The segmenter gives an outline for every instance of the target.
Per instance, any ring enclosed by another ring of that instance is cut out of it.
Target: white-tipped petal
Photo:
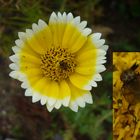
[[[62,15],[59,11],[57,15],[58,15],[58,18],[62,18]]]
[[[63,20],[66,24],[67,18],[66,12],[65,11],[63,14]]]
[[[97,60],[97,64],[100,65],[98,64],[102,64],[106,63],[106,60]]]
[[[47,104],[50,106],[52,106],[56,103],[56,99],[49,97],[48,100]]]
[[[18,80],[22,82],[24,82],[26,79],[24,74],[20,73],[19,72]]]
[[[71,110],[73,110],[75,112],[79,111],[78,110],[78,105],[74,102],[73,101],[70,105]]]
[[[22,88],[25,89],[29,88],[29,86],[27,82],[25,80],[21,85]]]
[[[16,45],[21,48],[23,45],[23,41],[19,39],[18,38],[15,42]]]
[[[109,46],[108,45],[104,45],[100,48],[106,51],[108,50]]]
[[[62,101],[58,99],[56,102],[54,107],[57,109],[59,109],[61,107],[62,103]]]
[[[40,31],[40,30],[37,24],[33,23],[32,26],[33,31],[36,33]]]
[[[34,103],[40,100],[41,99],[41,95],[39,93],[35,92],[34,94],[33,92],[32,102]]]
[[[55,105],[51,106],[48,104],[46,104],[46,106],[49,112],[51,112],[53,110],[54,106]]]
[[[80,16],[78,16],[74,18],[73,21],[76,26],[78,26],[80,23]]]
[[[29,38],[30,38],[34,35],[32,30],[30,29],[26,29],[26,37]]]
[[[106,55],[106,51],[101,49],[98,49],[98,56],[102,56]]]
[[[40,99],[41,105],[45,105],[47,102],[48,97],[46,96],[41,96],[41,101]]]
[[[86,90],[91,90],[92,88],[92,86],[90,85],[86,85],[86,87],[85,85],[83,89]]]
[[[59,22],[63,22],[63,17],[61,13],[59,11],[57,15],[58,15],[58,20]]]
[[[76,100],[76,103],[81,107],[85,107],[85,102],[83,96],[82,97],[78,97]]]
[[[70,100],[70,96],[65,98],[62,100],[62,102],[63,106],[67,107],[69,104]]]
[[[107,59],[106,58],[105,56],[99,56],[98,54],[97,61],[97,62],[103,60]]]
[[[104,39],[100,39],[100,40],[94,42],[94,43],[96,46],[97,47],[102,47],[100,46],[104,45],[105,41]]]
[[[18,62],[19,61],[19,57],[17,55],[13,55],[8,58],[13,62]]]
[[[40,28],[41,29],[45,28],[47,26],[46,22],[42,21],[44,20],[39,19],[38,24],[38,25]]]
[[[91,104],[93,103],[93,101],[91,93],[89,91],[89,93],[84,95],[84,97],[83,97],[85,102]]]
[[[95,74],[94,76],[94,80],[97,81],[102,81],[102,76],[99,74]]]
[[[93,31],[89,28],[85,28],[82,32],[83,32],[83,35],[87,36]]]
[[[21,49],[19,47],[15,46],[13,46],[12,49],[15,54],[19,52],[20,52]]]
[[[74,20],[73,19],[73,14],[72,13],[68,13],[67,18],[67,22]]]
[[[26,38],[26,34],[23,32],[18,32],[18,35],[20,39],[24,41]]]
[[[31,88],[30,90],[29,88],[25,90],[25,96],[32,96],[32,93],[33,95]]]
[[[54,23],[57,21],[57,16],[55,12],[53,12],[50,17],[49,24]]]
[[[94,33],[94,35],[93,33],[91,37],[93,41],[94,42],[100,39],[101,37],[101,33]]]
[[[82,31],[87,25],[87,21],[83,21],[79,24],[79,27]]]
[[[105,66],[103,65],[100,65],[96,66],[96,69],[97,73],[100,73],[106,70]]]
[[[9,76],[15,79],[18,79],[19,75],[19,73],[17,71],[13,71],[9,73]]]
[[[10,69],[15,70],[19,70],[19,66],[14,63],[12,63],[9,65]]]
[[[96,87],[97,87],[97,83],[95,81],[91,80],[90,83],[91,86]]]

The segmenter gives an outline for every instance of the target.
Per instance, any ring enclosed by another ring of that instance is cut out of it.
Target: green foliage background
[[[139,51],[140,41],[139,19],[140,17],[140,3],[138,0],[130,1],[125,1],[121,0],[117,1],[113,0],[64,0],[6,0],[0,0],[0,72],[0,122],[0,139],[4,139],[10,137],[19,140],[65,140],[112,140],[112,91],[112,51]],[[80,15],[83,20],[88,20],[88,26],[93,29],[94,32],[99,32],[103,33],[103,37],[106,38],[106,44],[109,44],[110,48],[107,55],[108,59],[108,63],[106,64],[107,70],[103,74],[103,81],[98,83],[98,87],[92,90],[94,103],[91,105],[87,105],[85,109],[80,109],[77,114],[66,108],[63,108],[57,111],[55,110],[50,113],[43,107],[39,104],[32,104],[31,99],[23,96],[24,92],[20,87],[20,83],[8,77],[9,70],[8,66],[9,62],[8,56],[12,54],[11,48],[14,44],[14,41],[17,37],[17,33],[20,31],[25,31],[26,28],[31,28],[32,23],[37,22],[40,18],[47,22],[52,11],[59,12],[57,11],[66,12],[72,12],[75,16]]]

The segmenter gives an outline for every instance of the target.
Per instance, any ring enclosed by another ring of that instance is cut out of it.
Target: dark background
[[[139,51],[140,43],[140,2],[137,0],[85,0],[55,0],[51,1],[47,0],[0,0],[0,140],[5,140],[10,137],[13,140],[112,140],[112,104],[111,106],[112,98],[112,52],[115,51]],[[85,109],[80,109],[78,113],[75,113],[69,109],[63,107],[59,110],[55,110],[49,113],[45,107],[40,105],[40,103],[32,104],[30,99],[32,98],[24,97],[24,90],[20,88],[20,82],[9,78],[8,74],[10,70],[8,66],[10,62],[8,58],[12,53],[11,48],[14,44],[14,40],[17,39],[17,33],[20,31],[25,31],[26,28],[31,28],[32,23],[37,22],[40,18],[47,22],[52,11],[71,12],[76,16],[80,15],[82,20],[88,20],[88,26],[93,29],[93,32],[101,32],[106,40],[106,42],[110,47],[107,54],[108,60],[106,65],[107,69],[102,75],[103,77],[103,81],[98,83],[98,87],[93,89],[92,91],[94,103],[91,105],[87,105]]]

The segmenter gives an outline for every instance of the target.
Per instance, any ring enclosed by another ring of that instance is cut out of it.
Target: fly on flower
[[[128,103],[132,104],[130,105],[136,104],[140,102],[140,85],[139,87],[140,83],[140,74],[135,71],[139,66],[139,65],[135,63],[136,64],[134,64],[129,68],[131,69],[128,69],[122,72],[120,76],[120,80],[123,82],[122,91],[123,95],[128,102]]]
[[[78,106],[85,107],[86,103],[92,104],[92,97],[90,91],[92,87],[97,87],[96,81],[101,81],[102,79],[100,73],[105,70],[104,63],[106,63],[106,57],[105,57],[108,46],[104,45],[105,41],[104,39],[100,39],[101,37],[101,33],[95,33],[91,34],[92,30],[86,27],[88,22],[84,21],[81,21],[79,16],[73,17],[72,13],[65,14],[65,12],[61,14],[59,11],[58,14],[53,12],[50,17],[48,24],[39,18],[38,24],[33,23],[32,29],[26,29],[26,32],[18,32],[19,39],[15,41],[16,46],[12,47],[14,55],[10,56],[10,59],[13,63],[9,67],[13,70],[10,74],[11,77],[17,79],[22,82],[21,87],[25,89],[25,96],[32,96],[32,102],[40,101],[42,105],[46,105],[47,109],[50,111],[54,108],[59,109],[62,105],[66,107],[70,107],[73,111],[78,112]]]

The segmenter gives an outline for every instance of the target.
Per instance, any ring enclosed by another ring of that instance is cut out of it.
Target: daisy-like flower
[[[40,19],[37,24],[33,23],[32,29],[26,29],[26,32],[19,32],[18,34],[19,38],[15,42],[16,45],[12,48],[15,54],[9,57],[12,62],[9,67],[13,70],[10,74],[10,76],[22,82],[21,87],[25,89],[25,96],[32,96],[32,102],[40,101],[42,105],[46,105],[47,109],[50,111],[54,108],[58,109],[62,106],[70,107],[73,111],[78,112],[78,106],[85,107],[85,103],[92,103],[92,97],[90,91],[93,87],[97,87],[96,81],[101,81],[102,79],[101,75],[99,74],[105,70],[105,66],[103,65],[106,61],[106,57],[105,57],[108,46],[104,45],[105,41],[104,39],[100,39],[102,34],[96,33],[91,34],[92,30],[86,27],[88,22],[84,21],[81,21],[79,16],[73,17],[72,13],[65,14],[65,12],[61,14],[59,11],[58,14],[53,12],[50,17],[48,24]]]

